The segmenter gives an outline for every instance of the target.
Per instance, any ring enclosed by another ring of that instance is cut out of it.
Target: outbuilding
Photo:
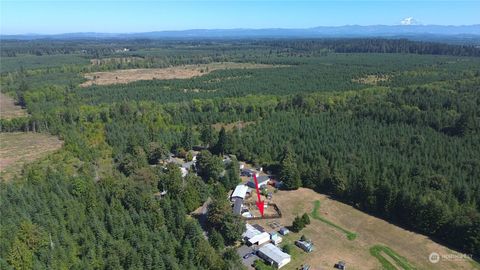
[[[241,215],[243,203],[243,199],[239,198],[236,198],[234,202],[233,209],[233,213],[237,215]]]
[[[282,235],[286,235],[290,232],[287,228],[283,227],[279,230],[279,233]]]
[[[267,244],[259,248],[258,253],[257,253],[259,257],[263,259],[268,263],[273,266],[279,269],[287,264],[291,261],[291,257],[289,254],[285,253],[279,249],[279,248],[274,245],[270,243]]]
[[[282,238],[277,232],[271,232],[270,234],[271,242],[275,245],[277,245],[282,242],[283,239]]]

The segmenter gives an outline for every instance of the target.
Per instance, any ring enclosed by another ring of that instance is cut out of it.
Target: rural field
[[[20,171],[24,165],[28,163],[43,157],[52,152],[58,149],[62,146],[63,142],[58,139],[54,136],[37,133],[27,133],[15,132],[13,133],[0,133],[0,169],[2,180],[7,180]]]
[[[370,249],[377,245],[387,246],[398,254],[406,259],[413,269],[480,269],[472,260],[447,261],[443,260],[435,264],[429,262],[428,258],[430,253],[435,252],[441,255],[456,254],[456,252],[436,243],[427,237],[401,228],[381,219],[371,216],[343,203],[331,199],[327,196],[305,188],[301,188],[294,191],[279,191],[274,194],[272,202],[276,203],[282,211],[283,217],[277,220],[283,225],[290,226],[295,216],[305,213],[312,214],[316,200],[321,204],[318,214],[326,219],[343,228],[356,234],[354,241],[348,239],[345,233],[310,216],[311,224],[306,226],[300,233],[292,233],[287,236],[283,244],[287,242],[293,242],[304,235],[315,243],[315,251],[308,254],[295,247],[292,256],[292,262],[281,269],[296,269],[305,263],[315,267],[312,269],[331,269],[335,263],[341,260],[346,262],[348,269],[384,269],[378,260],[370,254]],[[255,222],[270,230],[267,224],[272,220],[259,220]],[[393,262],[396,269],[404,269]],[[388,256],[384,256],[389,261],[394,261]],[[382,251],[380,255],[386,255]]]
[[[215,63],[179,66],[166,68],[134,69],[118,70],[107,72],[96,72],[84,74],[87,81],[81,84],[81,86],[85,87],[93,85],[101,85],[124,84],[136,81],[157,79],[157,80],[180,79],[186,79],[199,76],[204,75],[216,70],[231,69],[246,69],[267,68],[276,67],[273,65],[244,63],[225,62],[221,63]]]
[[[0,92],[0,118],[3,119],[12,119],[12,118],[25,116],[27,115],[26,111],[21,108],[20,106],[15,106],[13,98],[5,94]]]

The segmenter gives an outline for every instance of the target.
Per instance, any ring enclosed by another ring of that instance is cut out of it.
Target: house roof
[[[252,238],[256,235],[260,234],[261,232],[259,231],[251,225],[247,223],[246,224],[246,230],[242,235],[242,236],[248,238],[246,239],[250,239]]]
[[[269,181],[270,179],[270,177],[268,176],[261,175],[263,176],[259,176],[258,175],[257,180],[260,184],[262,182]]]
[[[241,184],[239,185],[237,185],[231,196],[232,198],[237,197],[244,199],[248,190],[248,186]]]
[[[241,214],[243,199],[239,198],[238,198],[236,199],[235,200],[233,209],[233,213],[236,214],[240,215]]]
[[[266,232],[262,232],[262,233],[256,235],[248,240],[249,242],[253,244],[262,240],[268,239],[269,241],[270,239],[270,234]]]
[[[261,232],[265,232],[265,230],[262,226],[258,224],[254,224],[253,227],[257,229],[257,230]]]
[[[264,255],[268,257],[272,260],[279,264],[285,260],[289,259],[290,261],[291,257],[289,254],[282,252],[279,248],[274,245],[270,243],[269,243],[265,245],[261,247],[260,246],[259,252],[263,253]]]

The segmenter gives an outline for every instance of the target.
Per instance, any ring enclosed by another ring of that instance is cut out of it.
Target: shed
[[[282,238],[277,232],[271,232],[270,234],[271,242],[275,245],[277,245],[282,242],[283,239]]]
[[[267,244],[259,248],[258,252],[258,256],[263,259],[270,264],[279,269],[287,264],[291,261],[291,257],[289,254],[285,253],[279,249],[279,248],[274,245],[270,243]]]
[[[233,209],[233,213],[237,215],[241,215],[242,207],[243,203],[243,199],[241,198],[236,198],[234,202]]]
[[[283,227],[279,230],[279,233],[282,235],[286,235],[290,232],[287,228]]]

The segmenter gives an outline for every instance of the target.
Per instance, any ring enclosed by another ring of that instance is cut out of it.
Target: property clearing
[[[19,106],[15,105],[15,103],[14,99],[9,96],[5,94],[0,92],[0,118],[3,119],[10,119],[18,117],[22,117],[27,115],[26,111]]]
[[[188,65],[164,68],[140,69],[132,69],[118,70],[107,72],[100,72],[88,73],[83,76],[88,80],[79,86],[86,87],[93,85],[100,85],[123,84],[143,80],[152,80],[156,79],[160,80],[175,79],[185,79],[194,77],[204,75],[216,70],[231,69],[249,69],[264,68],[281,67],[281,65],[255,64],[250,63],[221,62],[223,63],[215,63],[192,65]]]
[[[303,235],[314,242],[315,250],[311,253],[307,253],[295,247],[291,262],[281,269],[296,269],[303,264],[310,264],[313,269],[333,269],[334,264],[340,261],[345,261],[348,269],[386,269],[377,256],[382,256],[393,268],[398,270],[409,269],[479,269],[471,259],[453,260],[441,260],[437,263],[431,263],[428,258],[431,253],[435,252],[441,255],[458,254],[458,253],[441,245],[422,235],[403,229],[385,221],[362,212],[349,205],[337,201],[309,189],[302,188],[294,191],[279,191],[273,194],[272,202],[276,204],[282,211],[282,217],[275,220],[284,226],[290,226],[295,216],[307,213],[312,213],[311,224],[306,226],[300,233],[291,233],[285,237],[282,245],[288,243],[292,244]],[[267,225],[273,220],[256,220],[253,222],[259,224],[266,228],[271,228]],[[352,241],[347,238],[344,230],[356,233],[356,238]],[[315,218],[313,212],[337,226],[333,226]],[[379,250],[377,246],[386,247]]]
[[[8,180],[13,177],[13,175],[21,171],[23,165],[43,157],[52,152],[58,149],[62,146],[63,142],[54,136],[37,133],[24,133],[17,132],[13,133],[0,133],[0,168],[1,178],[4,180]]]
[[[321,221],[345,233],[346,237],[350,240],[354,240],[357,236],[357,234],[353,232],[351,232],[345,229],[338,225],[323,217],[319,214],[320,205],[320,201],[318,200],[314,202],[314,209],[312,210],[311,217],[313,217],[313,218]]]

